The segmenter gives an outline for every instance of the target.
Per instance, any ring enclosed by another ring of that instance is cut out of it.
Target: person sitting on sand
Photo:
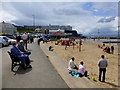
[[[100,47],[100,45],[98,44],[99,49]]]
[[[105,46],[104,42],[101,47],[103,49]]]
[[[106,47],[105,46],[104,42],[103,45],[98,44],[98,47],[102,49],[102,48]]]
[[[84,76],[87,77],[87,69],[86,71],[85,66],[82,65],[84,64],[83,61],[81,61],[79,66],[78,71],[80,77]]]
[[[78,68],[74,63],[75,58],[73,57],[72,57],[69,62],[68,66],[68,70],[72,71],[70,70],[74,69],[78,70]]]
[[[106,52],[110,54],[110,47],[107,46],[103,51]]]
[[[103,47],[105,47],[105,44],[103,42]]]
[[[103,50],[105,52],[107,52],[107,48],[108,49],[106,46]]]
[[[111,54],[110,53],[110,47],[108,47],[107,53]]]
[[[49,51],[53,51],[53,47],[51,46],[49,46]]]

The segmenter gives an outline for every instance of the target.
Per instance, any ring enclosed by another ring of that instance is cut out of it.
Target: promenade
[[[2,88],[68,88],[68,86],[57,72],[54,68],[53,66],[48,59],[39,46],[36,43],[32,44],[28,44],[28,48],[31,50],[32,54],[30,55],[30,59],[34,61],[31,64],[33,68],[31,70],[30,68],[26,70],[20,69],[22,68],[15,67],[16,73],[12,72],[11,71],[10,66],[11,68],[11,61],[7,52],[10,48],[11,47],[6,47],[2,48],[2,57],[3,55],[2,60]]]

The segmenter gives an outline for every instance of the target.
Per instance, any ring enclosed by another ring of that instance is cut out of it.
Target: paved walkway
[[[81,78],[77,78],[73,77],[70,75],[68,69],[67,71],[67,67],[68,63],[63,60],[62,59],[62,58],[57,55],[57,54],[53,52],[48,50],[48,46],[47,46],[42,43],[41,44],[40,46],[41,48],[48,57],[53,65],[54,65],[55,68],[64,80],[70,88],[98,88],[100,89],[98,90],[103,90],[99,88],[99,86],[96,85],[86,78],[85,77]],[[97,90],[99,89],[95,89]]]
[[[33,67],[32,69],[22,70],[21,68],[15,67],[15,68],[17,71],[15,76],[14,73],[10,71],[11,62],[9,57],[7,53],[7,51],[8,51],[10,47],[6,47],[2,49],[3,58],[2,59],[2,88],[68,88],[68,86],[57,72],[54,68],[53,66],[48,59],[39,46],[35,43],[36,44],[29,44],[28,47],[31,51],[32,49],[32,56],[31,54],[30,58],[35,61],[31,63],[32,67]]]
[[[2,89],[2,49],[0,45],[0,89]],[[1,45],[1,44],[0,44]]]

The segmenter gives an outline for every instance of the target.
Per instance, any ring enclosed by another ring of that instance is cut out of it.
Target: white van
[[[9,44],[8,40],[6,36],[0,36],[0,45],[5,46],[9,45]]]

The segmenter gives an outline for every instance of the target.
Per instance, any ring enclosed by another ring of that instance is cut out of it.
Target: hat
[[[25,42],[22,40],[20,40],[20,43]]]
[[[14,41],[11,41],[12,46],[13,45],[16,44],[16,41],[12,40]]]

